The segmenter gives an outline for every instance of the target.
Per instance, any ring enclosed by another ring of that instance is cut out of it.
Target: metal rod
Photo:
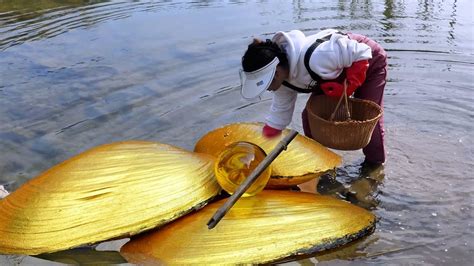
[[[282,151],[287,149],[287,145],[297,136],[298,132],[292,129],[289,134],[286,135],[268,155],[264,159],[244,181],[228,199],[215,213],[212,217],[207,223],[208,229],[214,228],[236,202],[245,192],[256,180],[260,174],[264,171]]]

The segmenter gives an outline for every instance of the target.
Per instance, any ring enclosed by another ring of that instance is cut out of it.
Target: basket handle
[[[344,98],[345,102],[346,109],[346,113],[347,117],[346,120],[351,120],[351,115],[349,110],[348,97],[346,92],[347,90],[347,79],[345,79],[344,82],[343,87],[344,85],[343,93],[340,98],[333,113],[331,115],[329,121],[331,121],[333,120],[335,115],[339,108],[343,98]]]

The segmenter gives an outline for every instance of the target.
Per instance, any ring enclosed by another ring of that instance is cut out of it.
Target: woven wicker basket
[[[312,138],[327,147],[340,150],[357,150],[365,147],[370,141],[372,133],[383,112],[380,106],[373,102],[366,100],[343,97],[339,100],[331,98],[325,95],[312,95],[308,101],[306,107]],[[340,105],[342,98],[345,98],[345,105]]]

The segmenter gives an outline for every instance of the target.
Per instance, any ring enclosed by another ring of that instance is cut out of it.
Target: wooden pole
[[[297,136],[298,132],[292,129],[289,134],[285,136],[269,154],[265,158],[254,170],[244,181],[228,199],[215,213],[212,217],[207,223],[208,229],[214,228],[236,202],[255,181],[258,177],[273,161],[282,151],[287,149],[287,145]]]

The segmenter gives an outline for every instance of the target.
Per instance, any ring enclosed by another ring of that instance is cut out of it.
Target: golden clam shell
[[[271,165],[272,169],[272,176],[267,184],[267,188],[276,188],[292,186],[300,184],[312,179],[318,177],[325,172],[334,168],[340,165],[342,161],[341,157],[315,141],[299,134],[288,146],[286,151],[284,151],[275,159]],[[200,139],[196,144],[194,150],[196,152],[209,154],[217,157],[226,146],[238,141],[245,141],[253,143],[264,149],[268,155],[272,150],[290,130],[285,129],[280,136],[270,139],[263,136],[261,132],[264,123],[235,123],[218,128],[209,132]]]
[[[23,185],[0,202],[0,254],[35,254],[58,251],[82,245],[119,237],[133,235],[169,222],[202,205],[218,194],[220,188],[215,179],[213,171],[214,158],[203,154],[198,154],[165,144],[143,141],[125,141],[100,146],[87,151],[51,168]]]
[[[224,203],[226,199],[210,204],[199,211],[185,216],[157,230],[151,231],[133,239],[122,247],[120,252],[129,262],[139,264],[187,265],[240,264],[258,264],[271,262],[294,255],[308,254],[340,246],[372,232],[375,227],[375,216],[366,210],[346,202],[329,197],[300,192],[264,190],[256,196],[239,199],[233,207],[214,229],[209,230],[206,224],[218,208]]]

